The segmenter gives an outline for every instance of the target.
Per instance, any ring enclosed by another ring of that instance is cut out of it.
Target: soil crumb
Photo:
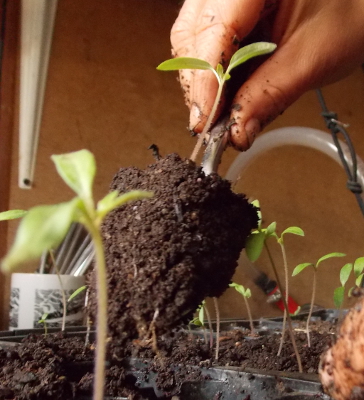
[[[112,181],[111,190],[118,190],[121,194],[134,189],[154,191],[154,198],[132,203],[113,211],[102,226],[106,256],[109,292],[109,305],[108,314],[110,335],[123,339],[139,338],[147,340],[161,334],[190,319],[199,304],[207,297],[219,297],[228,286],[234,273],[239,255],[251,230],[257,226],[257,211],[246,199],[244,195],[232,193],[231,184],[216,174],[205,176],[201,168],[189,160],[182,159],[176,154],[171,154],[142,170],[135,168],[121,168]],[[91,295],[91,307],[95,307],[95,297]]]

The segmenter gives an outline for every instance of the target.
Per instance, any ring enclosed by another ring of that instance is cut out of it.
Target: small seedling
[[[336,308],[340,310],[342,307],[344,299],[345,291],[345,285],[347,282],[350,276],[351,272],[353,268],[353,264],[351,263],[347,263],[341,268],[340,273],[340,280],[341,286],[335,289],[334,292],[334,303]]]
[[[85,290],[86,290],[87,286],[85,285],[83,286],[82,286],[75,290],[69,297],[67,301],[68,303],[70,302],[77,296]]]
[[[255,332],[254,327],[251,311],[248,301],[248,300],[251,296],[251,290],[248,288],[245,289],[244,286],[233,282],[229,286],[235,289],[238,293],[242,295],[244,300],[248,315],[250,326],[251,333],[253,336]]]
[[[275,44],[266,42],[258,42],[243,47],[236,52],[232,57],[226,71],[223,70],[223,67],[219,62],[215,68],[209,63],[207,61],[195,58],[185,57],[179,57],[162,62],[157,68],[158,70],[165,71],[188,69],[209,70],[213,72],[218,82],[218,88],[215,100],[209,116],[203,130],[192,154],[191,159],[195,161],[207,133],[210,129],[215,117],[219,104],[220,104],[224,86],[226,82],[231,78],[230,72],[236,67],[254,57],[271,53],[278,47]]]
[[[38,322],[38,324],[43,324],[44,328],[44,335],[47,336],[48,332],[47,325],[47,321],[46,321],[48,317],[48,313],[44,313],[41,318]]]
[[[197,326],[202,328],[203,330],[204,337],[205,343],[208,343],[206,331],[206,328],[204,322],[205,304],[205,300],[204,300],[197,309],[196,312],[197,312],[197,316],[190,321],[189,324]]]
[[[283,260],[284,273],[285,281],[285,292],[281,294],[284,295],[286,304],[288,304],[289,294],[289,282],[288,265],[286,251],[284,243],[284,235],[289,233],[300,236],[304,236],[304,233],[302,229],[298,227],[289,227],[284,230],[280,236],[277,235],[276,230],[276,222],[272,222],[267,228],[265,233],[266,237],[274,237],[277,241],[280,246]],[[280,355],[283,347],[284,339],[284,335],[286,327],[287,314],[287,310],[285,308],[283,317],[282,334],[280,345],[278,352],[278,356]]]
[[[308,347],[310,347],[310,343],[309,324],[311,317],[313,309],[315,299],[316,291],[317,279],[316,275],[319,265],[325,260],[336,257],[342,257],[346,255],[343,253],[334,252],[323,256],[315,263],[303,263],[296,266],[291,276],[296,276],[309,266],[312,267],[314,272],[312,284],[312,294],[310,308],[309,313],[306,324],[306,330],[308,342]]]
[[[64,238],[72,222],[78,222],[84,225],[92,239],[95,251],[95,265],[97,288],[97,327],[94,391],[93,400],[102,400],[104,396],[104,378],[107,335],[107,286],[105,258],[100,228],[103,220],[110,211],[131,201],[144,199],[152,196],[151,192],[135,191],[119,195],[118,191],[110,192],[95,205],[92,190],[96,169],[95,158],[87,149],[71,153],[51,156],[59,174],[68,186],[76,193],[76,197],[70,201],[54,205],[39,206],[33,208],[27,212],[21,222],[13,245],[9,252],[3,260],[1,266],[3,272],[13,272],[20,268],[27,261],[39,258],[43,252],[57,247]]]
[[[285,233],[293,233],[303,237],[304,233],[301,228],[295,227],[290,227],[283,231],[280,238],[276,233],[276,222],[272,222],[267,228],[262,228],[262,215],[260,209],[260,205],[258,200],[254,200],[252,203],[258,210],[258,228],[251,233],[246,242],[246,252],[248,259],[252,262],[256,261],[262,253],[263,248],[265,248],[269,258],[277,283],[280,292],[282,296],[282,300],[284,307],[284,317],[280,347],[278,351],[278,355],[280,354],[284,341],[284,336],[286,320],[288,318],[288,327],[289,333],[294,350],[298,365],[299,372],[302,372],[302,364],[296,343],[293,330],[291,318],[288,307],[288,269],[286,259],[285,249],[283,239]],[[275,237],[281,248],[284,263],[286,286],[285,297],[283,288],[281,284],[277,269],[269,248],[267,244],[267,239],[272,236]]]

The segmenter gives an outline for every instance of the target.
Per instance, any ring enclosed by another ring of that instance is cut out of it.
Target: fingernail
[[[255,118],[251,118],[251,119],[247,121],[244,128],[245,128],[245,132],[249,143],[249,148],[253,143],[254,141],[256,136],[260,133],[261,129],[261,125],[259,120]]]
[[[195,104],[197,103],[193,103],[190,110],[190,118],[189,120],[190,130],[196,131],[196,127],[200,124],[201,120],[201,113],[199,107]]]

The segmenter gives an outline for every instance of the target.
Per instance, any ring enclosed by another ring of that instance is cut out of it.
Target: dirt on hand
[[[163,333],[188,320],[205,297],[219,297],[228,286],[234,273],[239,255],[251,230],[257,226],[258,217],[255,209],[242,194],[233,193],[229,182],[214,174],[207,176],[190,160],[181,159],[177,154],[171,154],[142,170],[135,168],[121,168],[111,183],[111,190],[118,190],[121,194],[134,189],[154,191],[154,198],[132,203],[113,211],[103,224],[103,235],[106,255],[109,295],[108,315],[110,336],[123,339],[138,338],[145,339]],[[95,309],[95,293],[91,298],[91,308]]]

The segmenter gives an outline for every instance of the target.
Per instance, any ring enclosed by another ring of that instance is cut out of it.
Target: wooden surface
[[[18,41],[19,0],[6,1],[8,7],[4,7],[4,1],[0,7],[0,21],[4,21],[4,13],[6,17],[5,24],[1,29],[4,34],[3,41],[3,48],[2,73],[0,85],[0,212],[9,209],[10,181],[12,150],[12,141],[14,126],[15,96]],[[8,302],[5,293],[5,277],[0,273],[0,300],[1,304],[0,311],[0,321],[5,321],[6,317],[4,305]],[[8,224],[5,222],[0,222],[0,259],[4,256],[7,246],[7,228]]]
[[[34,189],[28,191],[17,188],[17,137],[13,148],[10,193],[10,208],[28,208],[37,204],[49,204],[69,199],[72,194],[59,179],[50,160],[50,155],[86,148],[94,152],[98,165],[95,193],[96,200],[107,190],[110,180],[119,167],[133,165],[141,167],[154,161],[148,148],[151,143],[158,144],[162,154],[178,152],[183,156],[189,156],[195,142],[186,129],[188,115],[175,74],[158,72],[155,68],[161,61],[170,57],[169,30],[177,15],[176,0],[108,0],[101,2],[94,0],[60,0],[56,20],[37,163]],[[352,194],[345,187],[346,179],[341,168],[325,156],[311,150],[293,147],[273,150],[254,162],[244,174],[236,189],[260,199],[265,223],[277,221],[279,231],[291,225],[297,225],[306,231],[306,238],[287,237],[286,244],[290,272],[297,263],[314,261],[323,254],[333,251],[341,251],[348,254],[345,263],[363,254],[363,218],[359,212]],[[349,78],[328,87],[324,91],[329,108],[339,113],[340,119],[350,124],[349,130],[359,154],[364,158],[363,123],[364,82],[362,70],[358,69]],[[268,128],[299,125],[325,129],[315,95],[312,91],[306,94]],[[338,270],[344,263],[340,261],[321,266],[317,303],[331,307],[333,291],[339,284]],[[253,296],[251,300],[254,317],[278,314],[272,306],[266,304],[266,298],[252,282],[246,268],[241,266],[234,278],[252,289]],[[246,316],[242,300],[230,289],[220,302],[223,316]],[[308,302],[310,297],[310,271],[305,271],[301,277],[291,279],[292,295],[301,303]],[[224,174],[237,153],[230,149],[224,156],[220,172]],[[272,276],[267,260],[263,258],[256,265]],[[13,222],[9,226],[8,243],[12,240],[17,223]],[[271,243],[275,259],[280,260],[279,248]],[[7,310],[7,300],[1,308]]]

